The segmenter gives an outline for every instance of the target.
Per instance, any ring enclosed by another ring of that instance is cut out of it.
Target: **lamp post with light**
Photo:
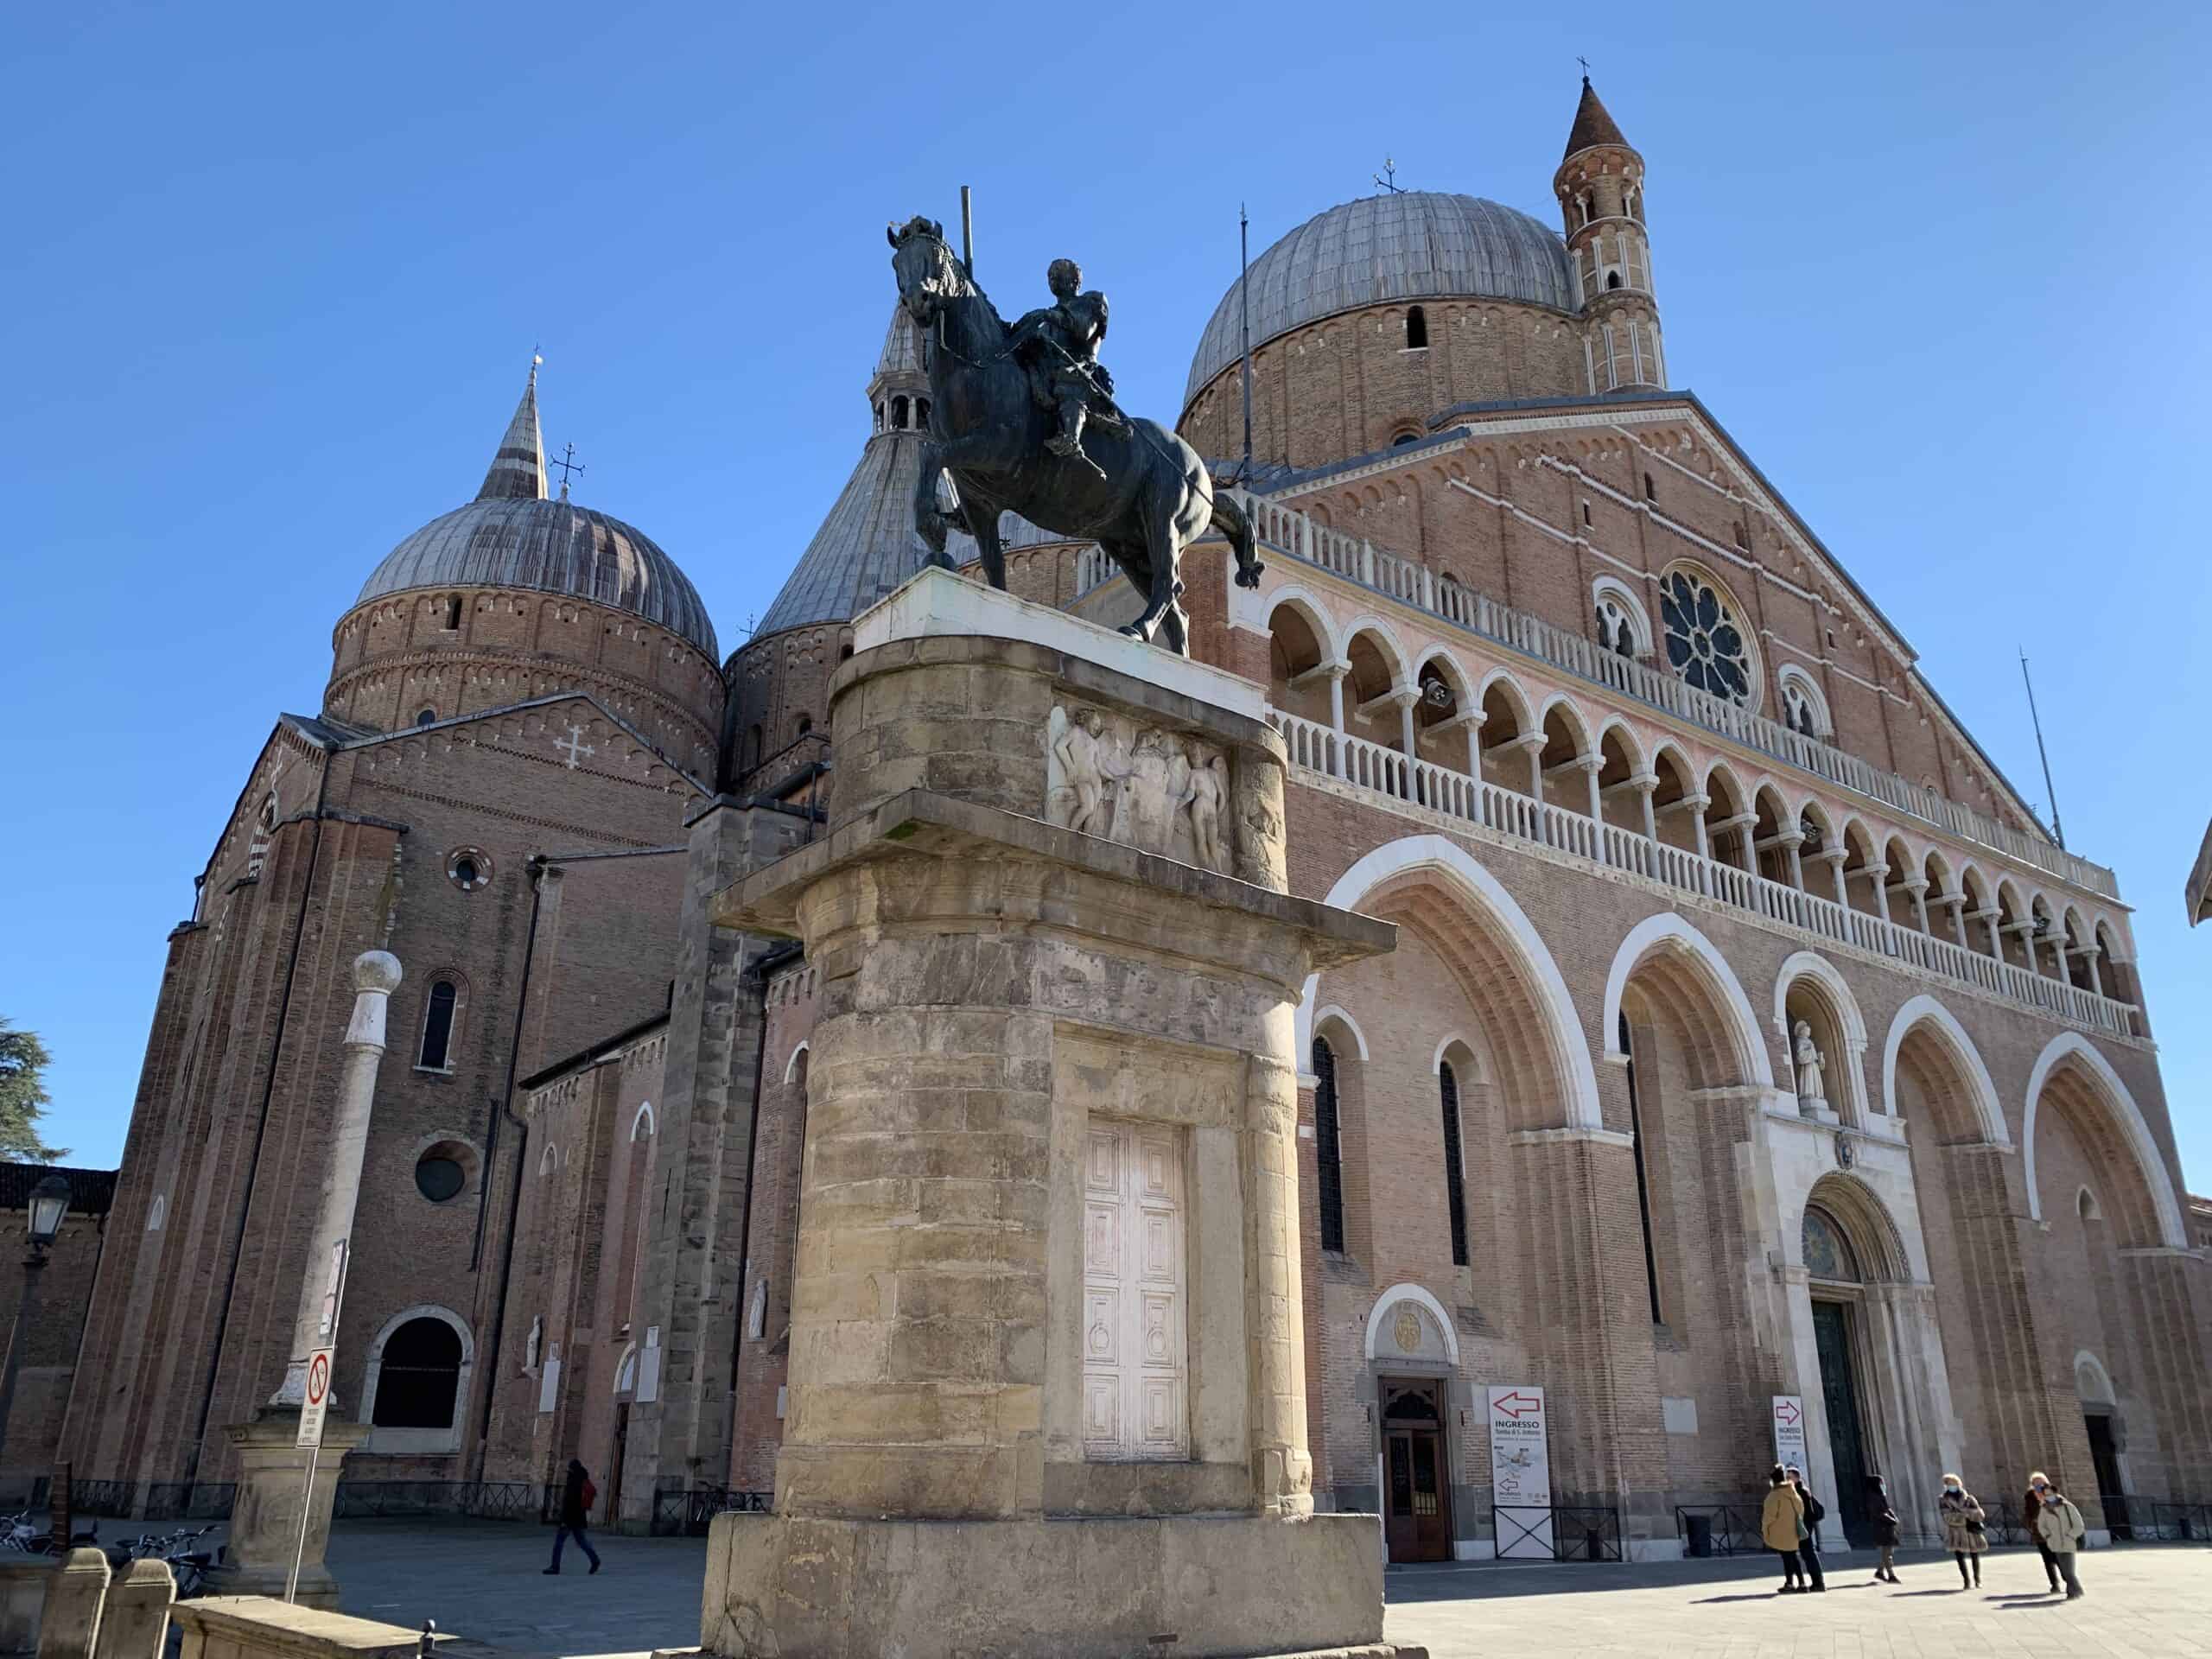
[[[24,1344],[35,1322],[40,1287],[49,1249],[58,1235],[73,1195],[67,1177],[51,1172],[33,1185],[28,1207],[28,1255],[23,1260],[23,1284],[9,1340],[4,1377],[0,1379],[0,1461],[4,1461],[9,1425]]]

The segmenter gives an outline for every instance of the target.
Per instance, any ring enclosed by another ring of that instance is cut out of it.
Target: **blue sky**
[[[2212,17],[2201,7],[1654,5],[1590,10],[1328,6],[583,7],[43,7],[14,20],[10,247],[0,276],[0,474],[13,479],[0,687],[12,760],[0,799],[0,867],[10,875],[0,1007],[54,1050],[49,1137],[96,1164],[118,1157],[168,931],[276,712],[317,708],[334,623],[393,542],[473,493],[537,345],[547,440],[578,448],[578,498],[640,525],[685,565],[732,647],[833,500],[867,429],[862,391],[893,296],[880,226],[920,211],[952,222],[961,182],[976,188],[978,274],[1007,310],[1037,303],[1048,258],[1072,252],[1115,303],[1108,358],[1130,406],[1173,419],[1198,333],[1235,271],[1240,199],[1259,247],[1396,162],[1402,184],[1490,195],[1544,216],[1585,54],[1610,108],[1648,160],[1654,265],[1675,383],[1696,390],[1922,653],[1922,670],[2031,800],[2044,798],[2015,655],[2032,654],[2069,845],[2116,868],[2131,902],[2184,1164],[2210,1188],[2212,935],[2184,929],[2179,889],[2211,809],[2190,645],[2208,604],[2199,411],[2210,350],[2196,292],[2212,261],[2184,159],[2200,149]]]

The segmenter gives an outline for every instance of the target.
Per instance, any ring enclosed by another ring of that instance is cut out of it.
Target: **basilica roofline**
[[[1429,461],[1471,440],[1511,431],[1620,423],[1621,416],[1638,424],[1675,411],[1688,416],[1736,470],[1748,501],[1782,524],[1851,599],[1860,620],[1897,658],[1910,681],[1948,724],[1950,734],[1968,748],[2044,842],[2058,844],[2014,784],[1916,665],[1919,655],[1800,514],[1696,394],[1686,388],[1456,404],[1432,417],[1432,424],[1452,423],[1422,439],[1312,468],[1262,470],[1251,485],[1256,494],[1283,500],[1357,478],[1385,474],[1415,460]],[[1217,476],[1234,476],[1236,462],[1209,461]]]

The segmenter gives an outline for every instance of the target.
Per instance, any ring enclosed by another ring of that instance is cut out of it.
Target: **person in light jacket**
[[[2086,1532],[2086,1525],[2076,1506],[2049,1484],[2048,1478],[2039,1472],[2031,1477],[2031,1485],[2040,1499],[2040,1510],[2035,1523],[2040,1545],[2056,1562],[2069,1600],[2083,1596],[2075,1569],[2075,1556]]]
[[[1770,1489],[1763,1503],[1760,1534],[1765,1545],[1780,1557],[1785,1577],[1779,1593],[1800,1593],[1805,1590],[1798,1546],[1802,1522],[1802,1504],[1795,1489],[1788,1484],[1783,1465],[1776,1465],[1770,1472]]]
[[[1962,1590],[1980,1586],[1980,1555],[1986,1550],[1986,1512],[1977,1498],[1965,1489],[1958,1475],[1948,1472],[1942,1477],[1943,1491],[1937,1505],[1945,1532],[1945,1548],[1952,1553],[1961,1576]]]

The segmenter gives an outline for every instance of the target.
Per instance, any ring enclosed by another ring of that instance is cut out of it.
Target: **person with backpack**
[[[568,1465],[550,1565],[543,1572],[547,1575],[559,1575],[563,1544],[571,1535],[591,1563],[588,1573],[596,1574],[602,1561],[586,1535],[587,1517],[599,1494],[582,1462],[572,1458]]]
[[[2075,1555],[2086,1534],[2086,1525],[2077,1508],[2050,1483],[2047,1477],[2039,1471],[2031,1476],[2031,1487],[2041,1501],[2035,1523],[2038,1542],[2055,1563],[2064,1583],[2066,1599],[2080,1599],[2084,1593],[2075,1572]]]
[[[1827,1514],[1824,1507],[1804,1484],[1802,1471],[1794,1465],[1786,1468],[1787,1481],[1801,1499],[1798,1552],[1810,1592],[1825,1592],[1826,1586],[1818,1549],[1818,1525]]]

